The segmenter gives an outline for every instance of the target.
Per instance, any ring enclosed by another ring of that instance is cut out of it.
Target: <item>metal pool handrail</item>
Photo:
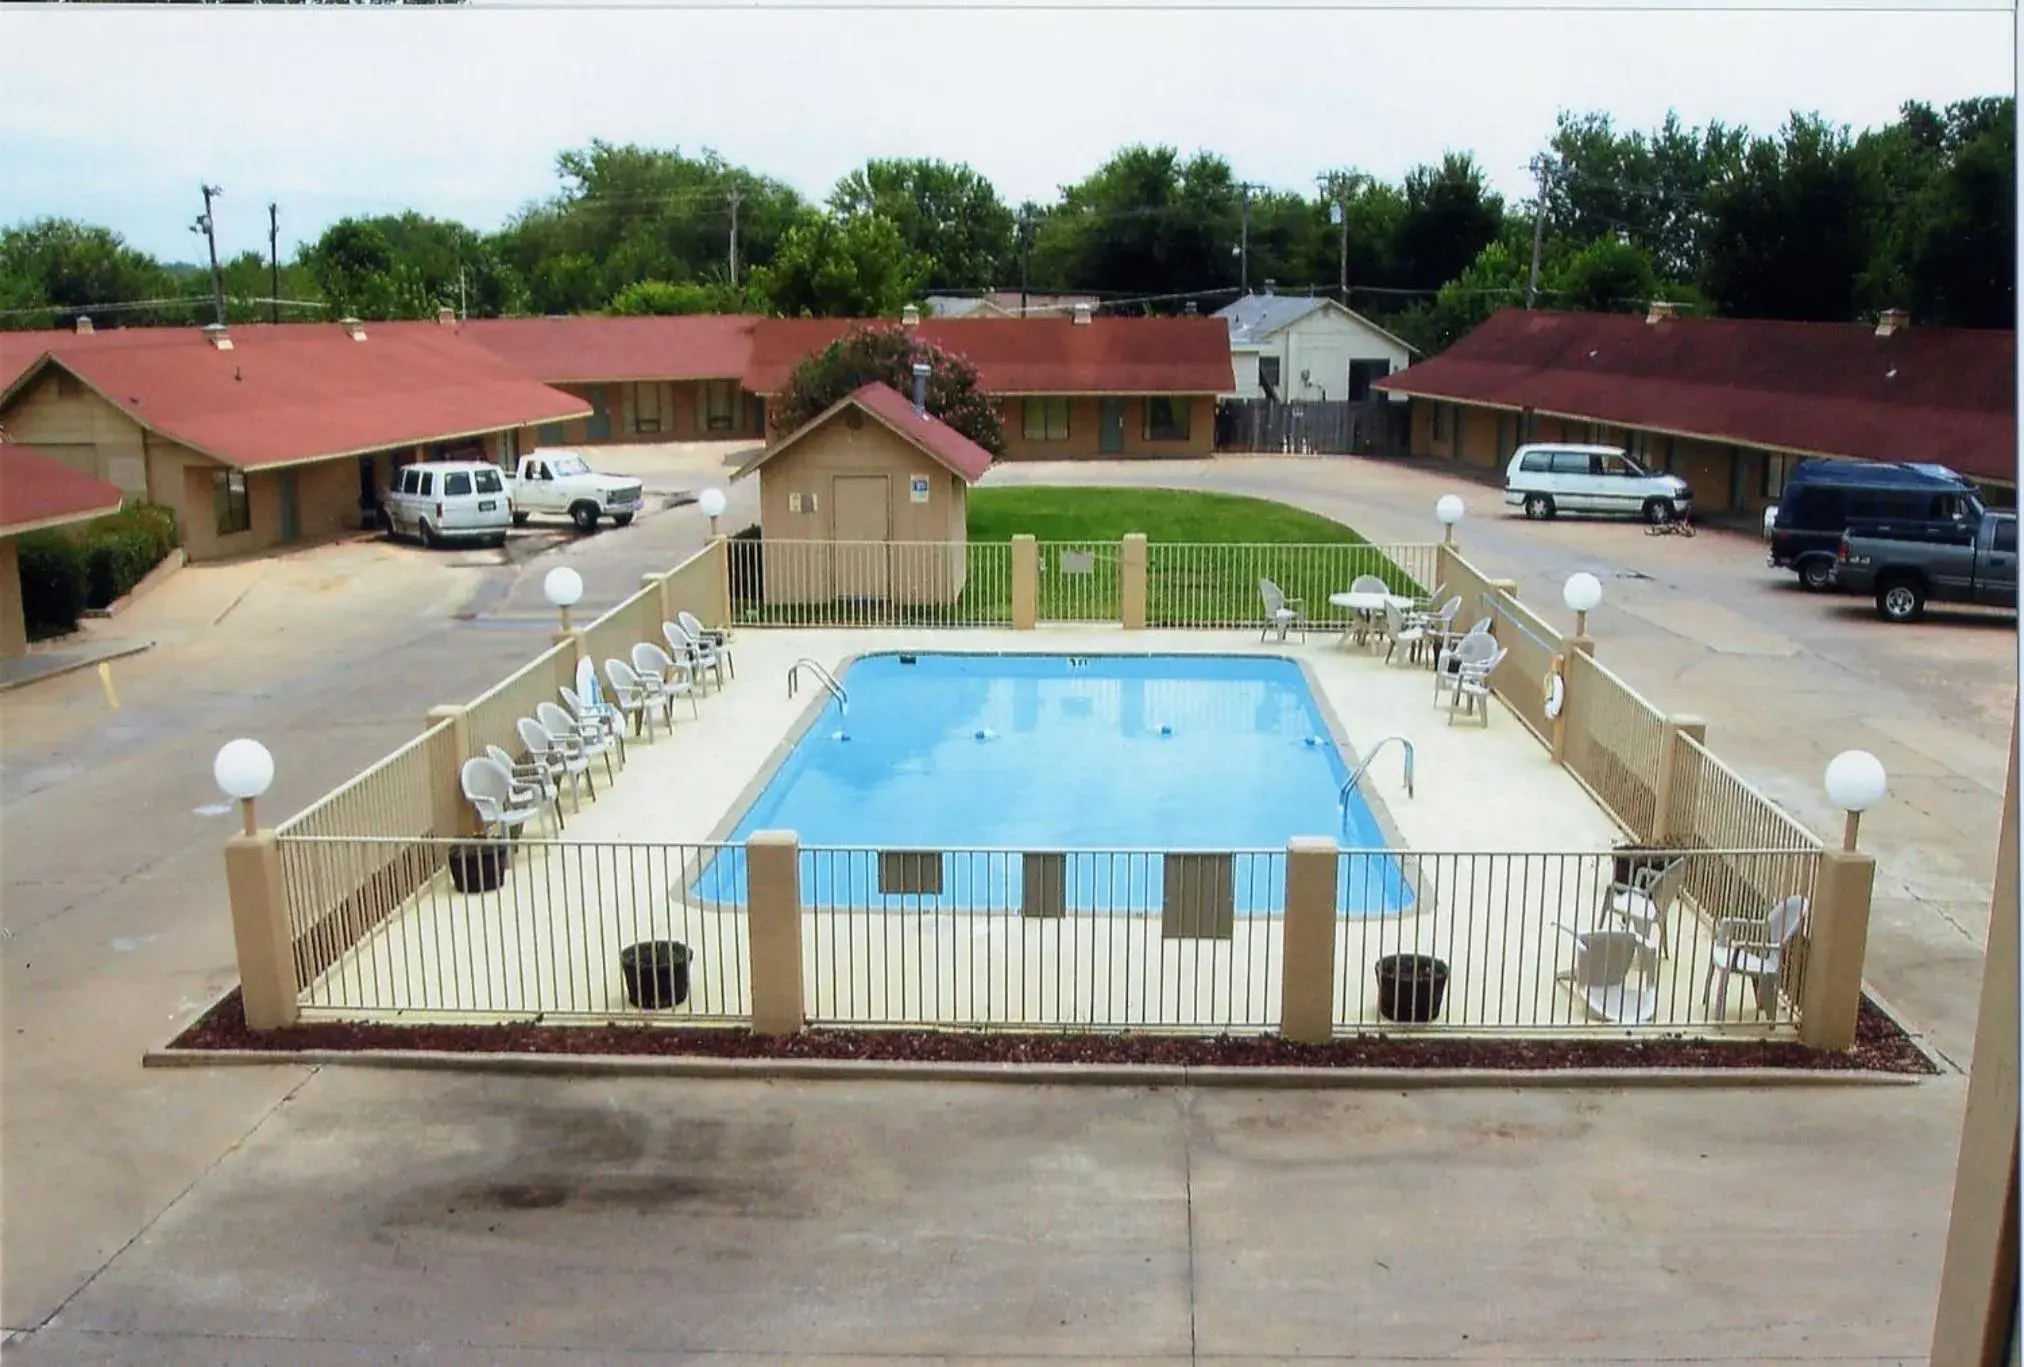
[[[1348,798],[1375,758],[1385,745],[1395,741],[1403,746],[1404,764],[1404,781],[1409,797],[1414,795],[1415,752],[1412,741],[1405,736],[1396,734],[1381,739],[1363,759],[1340,790],[1338,803],[1343,807],[1346,820]]]
[[[846,690],[821,663],[810,657],[803,657],[790,667],[787,678],[789,699],[796,695],[800,670],[805,666],[813,671],[818,679],[846,711],[848,706],[848,695]]]

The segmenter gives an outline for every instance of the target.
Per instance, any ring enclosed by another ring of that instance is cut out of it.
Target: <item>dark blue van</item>
[[[1790,473],[1773,517],[1766,522],[1770,545],[1767,562],[1771,567],[1793,569],[1807,590],[1824,590],[1830,586],[1841,537],[1852,521],[1887,520],[1900,523],[1971,524],[1979,520],[1984,508],[1976,486],[1948,467],[1921,463],[1896,463],[1810,458],[1799,463]]]

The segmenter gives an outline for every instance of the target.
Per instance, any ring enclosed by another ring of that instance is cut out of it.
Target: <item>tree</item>
[[[729,314],[761,311],[764,306],[763,298],[751,287],[733,288],[723,281],[673,283],[647,279],[625,287],[612,297],[605,310],[608,314],[624,316],[659,315]]]
[[[1436,288],[1456,278],[1498,236],[1504,220],[1503,200],[1486,187],[1481,167],[1466,153],[1447,153],[1439,166],[1421,165],[1408,173],[1404,186],[1405,211],[1395,233],[1399,269],[1415,288]]]
[[[2015,197],[2015,100],[2005,99],[1997,116],[1978,127],[1966,119],[1951,120],[1947,163],[1921,201],[1909,247],[1908,271],[1914,312],[1935,321],[1970,327],[2010,328],[2014,319],[2016,212]]]
[[[909,250],[895,225],[878,214],[862,214],[842,220],[826,214],[811,214],[784,236],[771,264],[754,272],[754,287],[768,299],[774,311],[784,316],[855,317],[895,315],[904,304],[917,298],[930,270],[926,261]]]
[[[1622,235],[1596,240],[1574,252],[1552,276],[1555,307],[1592,312],[1622,312],[1628,307],[1641,307],[1660,295],[1657,274],[1648,251]]]
[[[199,287],[184,288],[156,259],[133,248],[110,229],[65,219],[43,218],[0,231],[0,308],[38,310],[32,313],[8,315],[3,321],[10,326],[36,328],[64,324],[95,306],[210,293],[208,279]],[[163,306],[141,310],[122,310],[116,315],[122,323],[139,324],[195,321],[190,306]],[[201,306],[208,322],[207,304]]]
[[[1204,152],[1183,160],[1173,147],[1136,145],[1121,150],[1085,180],[1063,188],[1060,201],[1036,225],[1032,258],[1035,287],[1051,289],[1084,289],[1125,296],[1159,296],[1235,285],[1238,273],[1237,250],[1241,212],[1236,181],[1227,161]],[[1179,312],[1179,301],[1161,301],[1160,311]]]
[[[1877,226],[1873,209],[1875,181],[1856,154],[1846,129],[1829,125],[1816,117],[1794,115],[1775,138],[1753,138],[1740,162],[1711,188],[1702,284],[1711,300],[1725,313],[1736,316],[1847,321],[1856,316],[1858,281],[1870,267]]]
[[[909,250],[930,262],[925,287],[931,290],[987,289],[1003,282],[1006,268],[1015,270],[1015,219],[988,179],[966,166],[928,159],[891,160],[873,159],[838,182],[829,200],[834,214],[847,218],[876,213],[894,224]]]
[[[881,382],[910,397],[913,391],[913,364],[928,363],[925,408],[994,456],[1004,451],[1003,431],[993,402],[982,388],[974,366],[900,326],[863,323],[817,354],[804,359],[790,376],[774,407],[780,429],[794,431],[864,384]]]

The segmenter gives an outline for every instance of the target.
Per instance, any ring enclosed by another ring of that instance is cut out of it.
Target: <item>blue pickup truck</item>
[[[1978,518],[1947,522],[1859,522],[1851,524],[1841,539],[1833,575],[1834,586],[1856,594],[1873,594],[1879,615],[1892,622],[1912,622],[1922,617],[1929,602],[1958,602],[2017,609],[2017,516],[2007,512],[1983,512]]]

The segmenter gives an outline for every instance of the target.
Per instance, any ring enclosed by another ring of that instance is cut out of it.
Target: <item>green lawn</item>
[[[1157,489],[1042,487],[973,488],[969,496],[967,524],[971,541],[1005,541],[1022,532],[1043,541],[1116,541],[1132,531],[1145,534],[1151,542],[1216,543],[1362,543],[1365,539],[1344,523],[1268,500],[1225,494]]]

